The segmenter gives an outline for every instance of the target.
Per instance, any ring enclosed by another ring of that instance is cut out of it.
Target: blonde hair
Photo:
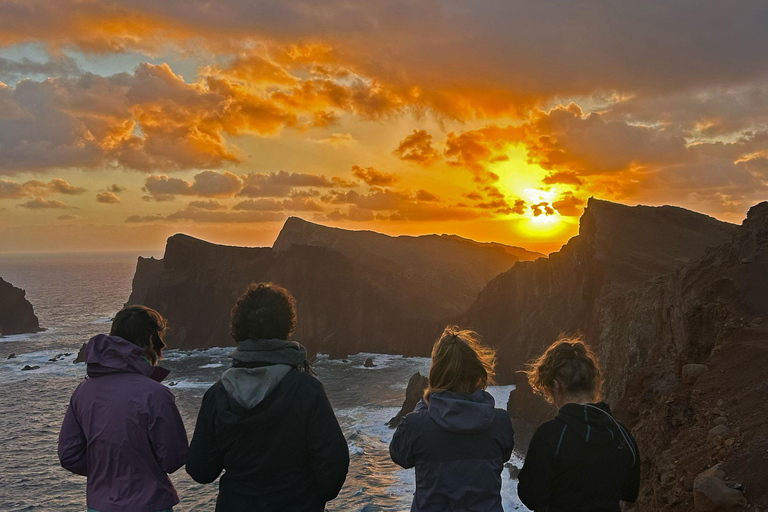
[[[548,402],[553,403],[553,394],[557,384],[562,393],[575,395],[589,392],[593,400],[599,400],[603,381],[603,377],[597,357],[589,347],[579,338],[569,338],[561,335],[544,353],[529,364],[526,372],[530,384],[534,392],[541,394]]]
[[[433,347],[432,354],[432,360],[429,375],[429,384],[424,393],[424,399],[428,403],[431,394],[446,391],[450,391],[467,394],[473,393],[479,389],[485,389],[489,384],[493,384],[494,368],[496,360],[494,350],[480,343],[478,335],[474,331],[461,329],[457,326],[452,325],[445,328],[442,334]]]

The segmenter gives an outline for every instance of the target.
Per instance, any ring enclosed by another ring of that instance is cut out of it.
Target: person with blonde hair
[[[620,512],[620,501],[633,502],[638,498],[640,478],[640,458],[637,444],[627,429],[612,417],[609,406],[604,402],[599,402],[603,379],[597,357],[580,339],[561,337],[529,365],[527,375],[532,388],[560,409],[556,418],[540,425],[531,440],[524,464],[518,478],[518,496],[529,509],[536,511],[542,510],[550,512],[570,511]]]
[[[495,408],[494,398],[485,390],[493,381],[495,358],[495,352],[479,342],[476,333],[453,326],[448,326],[433,347],[428,389],[414,411],[407,415],[398,426],[390,445],[390,453],[393,461],[404,468],[416,468],[416,487],[411,512],[457,510],[472,511],[503,512],[501,496],[501,473],[505,462],[510,458],[514,443],[514,433],[507,411]]]

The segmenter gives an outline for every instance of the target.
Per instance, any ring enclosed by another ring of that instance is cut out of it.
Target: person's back
[[[180,501],[167,475],[184,465],[187,449],[186,433],[171,392],[159,382],[169,371],[152,365],[145,357],[146,349],[119,336],[98,335],[90,340],[86,348],[87,377],[73,393],[60,434],[58,452],[62,466],[73,472],[87,477],[87,502],[89,510],[104,512],[154,512],[171,508]],[[116,322],[132,315],[147,315],[144,309],[134,306],[116,317]]]
[[[284,340],[293,328],[292,296],[277,286],[260,285],[249,289],[233,311],[233,333],[238,341],[238,348],[231,356],[234,364],[204,395],[185,469],[199,483],[212,482],[225,470],[220,480],[216,511],[271,511],[322,512],[326,503],[337,496],[344,482],[349,464],[348,447],[321,383],[309,372],[305,361],[306,351],[299,343]],[[279,318],[282,312],[273,306],[275,301],[288,304],[290,322],[278,332],[279,338],[264,338],[275,334],[259,322],[259,317]]]
[[[638,496],[640,472],[640,455],[635,441],[629,432],[612,417],[609,407],[603,402],[593,403],[595,396],[599,394],[600,372],[595,356],[579,341],[559,340],[534,364],[530,372],[532,386],[560,407],[557,417],[539,426],[530,442],[524,466],[518,477],[518,494],[522,502],[531,510],[570,511],[621,512],[619,501],[633,502]]]
[[[420,512],[441,511],[476,511],[503,512],[500,493],[503,465],[510,458],[514,443],[514,434],[508,412],[495,408],[494,398],[484,390],[492,374],[493,352],[478,344],[471,332],[448,327],[435,346],[429,380],[430,386],[415,411],[406,416],[396,430],[390,445],[390,453],[393,461],[405,468],[415,467],[416,487],[411,510]]]

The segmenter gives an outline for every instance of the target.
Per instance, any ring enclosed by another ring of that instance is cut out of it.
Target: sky
[[[219,243],[250,246],[270,246],[287,216],[297,216],[326,225],[396,234],[452,233],[482,241],[497,241],[550,253],[578,232],[578,220],[589,196],[628,204],[679,205],[731,222],[741,222],[750,206],[768,197],[768,4],[761,1],[554,1],[437,1],[153,0],[0,0],[0,252],[157,250],[178,231]]]

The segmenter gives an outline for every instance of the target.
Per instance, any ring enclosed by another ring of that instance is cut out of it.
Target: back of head
[[[244,294],[237,301],[232,311],[231,334],[236,342],[247,340],[270,339],[286,340],[293,331],[296,323],[295,304],[295,299],[286,289],[271,283],[251,284]]]
[[[110,332],[110,336],[116,336],[124,339],[144,349],[144,356],[154,365],[162,356],[162,349],[166,346],[162,338],[166,328],[166,321],[156,310],[140,305],[131,305],[125,307],[115,315]]]
[[[481,344],[476,333],[469,330],[462,330],[456,326],[448,326],[435,344],[432,351],[432,361],[429,376],[429,385],[425,391],[424,398],[428,402],[431,394],[446,391],[470,394],[493,383],[495,360],[495,351],[488,347]]]
[[[553,402],[553,396],[556,391],[569,396],[589,395],[593,400],[599,400],[603,379],[597,357],[587,345],[579,338],[569,338],[561,336],[539,357],[530,363],[527,372],[529,382],[534,391],[544,396],[549,402]]]

